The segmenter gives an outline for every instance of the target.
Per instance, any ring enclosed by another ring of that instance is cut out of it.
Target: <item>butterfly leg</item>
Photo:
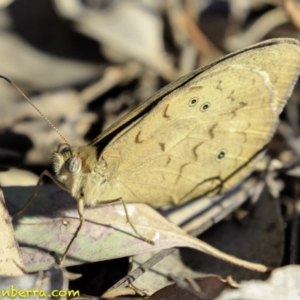
[[[125,212],[127,221],[130,225],[131,227],[134,231],[137,236],[142,240],[152,245],[154,245],[154,242],[153,241],[146,238],[138,232],[136,228],[134,226],[129,217],[129,216],[126,205],[123,199],[124,198],[120,198],[121,203],[122,202]]]
[[[35,187],[31,197],[19,211],[11,215],[14,217],[23,213],[37,196],[38,190],[42,182],[42,180],[44,176],[48,176],[54,183],[64,190],[67,190],[65,186],[54,177],[48,170],[44,170],[40,176],[36,186]],[[83,205],[83,199],[78,200],[78,211],[80,218],[80,223],[76,231],[74,236],[70,242],[69,243],[62,257],[59,261],[59,265],[61,266],[64,260],[71,245],[76,237],[82,226],[84,220],[83,215],[84,208]]]
[[[44,176],[48,176],[54,183],[63,189],[66,190],[66,187],[53,176],[49,171],[45,170],[41,173],[41,174],[38,181],[30,198],[20,210],[12,215],[14,217],[23,213],[28,207],[36,197],[37,195],[38,190],[42,182],[42,180]]]
[[[77,208],[80,220],[80,222],[75,232],[66,249],[62,256],[59,260],[59,266],[62,266],[65,259],[70,248],[77,236],[83,224],[84,220],[84,199],[82,198],[80,198],[77,203]]]
[[[130,217],[129,216],[126,204],[122,197],[119,198],[106,201],[101,201],[101,205],[109,204],[114,203],[120,201],[122,204],[123,205],[126,217],[126,220],[129,224],[137,236],[142,240],[152,245],[154,245],[154,243],[153,241],[146,238],[142,235],[140,234],[131,221]]]

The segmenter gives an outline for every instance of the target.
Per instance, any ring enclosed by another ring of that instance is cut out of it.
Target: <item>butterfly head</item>
[[[69,145],[64,143],[59,145],[57,151],[53,153],[53,166],[56,177],[62,182],[64,183],[66,181],[69,174],[75,174],[80,171],[81,167],[81,162],[80,158],[74,155],[74,151],[73,150]]]
[[[84,174],[92,172],[95,160],[96,160],[96,148],[89,146],[75,147],[71,148],[68,144],[59,144],[57,151],[53,155],[53,162],[54,170],[55,174],[59,181],[65,183],[69,178],[74,177],[79,174]]]

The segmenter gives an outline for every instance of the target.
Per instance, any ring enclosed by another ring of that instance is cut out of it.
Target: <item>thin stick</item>
[[[161,251],[157,253],[133,271],[131,272],[119,281],[112,286],[109,290],[125,288],[131,284],[138,278],[147,271],[154,265],[156,264],[164,258],[172,253],[177,249],[175,248],[169,248]]]

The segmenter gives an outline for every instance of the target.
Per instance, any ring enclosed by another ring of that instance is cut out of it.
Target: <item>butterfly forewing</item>
[[[208,65],[183,76],[177,80],[164,87],[130,113],[126,115],[94,139],[90,144],[95,146],[107,137],[114,136],[118,133],[120,128],[123,128],[130,124],[132,120],[140,117],[150,110],[152,106],[160,102],[162,98],[204,72],[209,73],[212,68],[221,64],[225,65],[236,64],[250,65],[253,67],[258,67],[268,72],[269,75],[272,79],[273,84],[277,82],[276,77],[283,71],[284,81],[277,85],[277,89],[281,90],[281,88],[284,92],[278,94],[278,112],[280,113],[286,102],[281,99],[287,99],[287,95],[284,94],[288,84],[291,91],[298,76],[298,70],[297,70],[299,62],[299,43],[296,39],[282,38],[268,40],[238,51],[231,53]],[[284,64],[284,70],[280,70],[283,58],[288,59]]]
[[[172,203],[180,203],[204,195],[211,195],[229,189],[251,172],[257,154],[261,152],[274,134],[278,121],[278,116],[285,104],[299,73],[300,54],[298,44],[293,40],[286,39],[279,43],[262,43],[215,63],[189,78],[185,77],[172,85],[168,92],[159,92],[157,98],[153,97],[143,105],[143,109],[148,108],[147,112],[141,113],[141,109],[132,112],[118,124],[129,124],[119,132],[110,129],[104,134],[110,134],[113,138],[99,155],[99,162],[105,165],[104,180],[99,188],[99,202],[120,197],[129,202],[146,202],[156,206],[160,206]],[[102,138],[94,140],[96,145]],[[282,58],[282,53],[286,53],[286,57]]]

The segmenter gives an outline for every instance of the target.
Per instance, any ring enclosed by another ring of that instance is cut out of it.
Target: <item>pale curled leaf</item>
[[[156,251],[162,249],[174,247],[190,247],[232,263],[252,269],[265,272],[269,269],[262,265],[247,262],[224,253],[195,238],[188,235],[178,227],[170,223],[159,214],[148,206],[143,204],[127,204],[129,215],[137,230],[145,237],[155,242],[154,246],[144,242],[137,238],[125,218],[124,210],[121,204],[117,204],[88,209],[86,209],[84,215],[86,220],[78,236],[69,250],[65,265],[72,265],[86,262],[99,261],[122,257],[135,255],[140,253]],[[75,201],[65,192],[52,185],[40,187],[38,196],[19,219],[14,220],[15,232],[21,248],[27,271],[31,272],[49,268],[55,261],[53,254],[62,255],[78,225],[78,216]],[[16,211],[30,196],[32,189],[28,188],[5,188],[6,199],[12,210]]]
[[[290,265],[274,270],[267,281],[260,281],[256,280],[246,281],[242,282],[240,288],[236,290],[225,290],[216,300],[258,300],[262,299],[267,300],[290,300],[299,299],[300,291],[299,279],[300,275],[300,267],[295,265]]]

